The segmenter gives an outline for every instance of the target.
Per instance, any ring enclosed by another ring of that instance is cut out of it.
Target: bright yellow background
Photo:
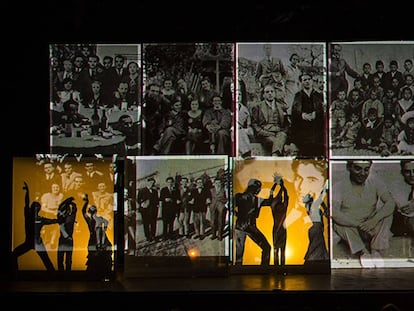
[[[309,242],[308,233],[311,223],[307,215],[305,207],[301,204],[297,204],[297,201],[302,199],[296,195],[293,183],[293,173],[291,168],[292,160],[270,160],[265,159],[261,160],[256,159],[252,161],[236,161],[234,173],[234,194],[245,191],[249,179],[254,178],[262,181],[262,189],[258,196],[262,198],[268,198],[270,189],[273,184],[273,172],[282,176],[288,192],[289,200],[287,215],[294,213],[301,216],[296,220],[287,227],[286,260],[286,265],[302,265],[304,262],[304,258]],[[273,239],[272,234],[273,222],[273,218],[270,206],[263,206],[261,210],[257,223],[258,228],[263,232],[272,248],[270,265],[274,263],[273,254]],[[243,261],[243,265],[259,265],[261,261],[261,249],[247,236]],[[324,232],[326,244],[328,248],[328,223],[325,217],[325,230]],[[281,186],[277,186],[274,192],[276,195]],[[306,162],[311,160],[293,160]],[[326,198],[324,203],[328,202]],[[233,249],[235,252],[235,244]],[[235,218],[233,223],[235,224]]]
[[[36,158],[13,158],[13,189],[12,198],[13,202],[12,221],[12,249],[24,242],[25,238],[24,213],[24,203],[26,193],[23,189],[24,180],[28,183],[30,198],[30,203],[35,200],[35,192],[37,175],[43,171],[43,166],[36,164]],[[83,201],[81,202],[76,201],[78,210],[77,211],[75,227],[73,235],[74,244],[72,270],[86,270],[87,251],[87,247],[89,236],[89,231],[82,214]],[[19,270],[46,270],[41,260],[34,249],[18,257]],[[105,159],[105,162],[94,159],[96,169],[102,172],[107,172],[110,159]],[[114,229],[113,212],[112,219],[108,225],[107,237],[114,246]],[[75,172],[84,173],[84,159],[79,163],[73,158],[73,167]],[[57,271],[57,251],[48,251],[51,261]],[[58,224],[44,225],[45,233],[51,230],[58,230]],[[49,189],[45,189],[42,193],[51,191]],[[92,194],[88,194],[91,201]]]

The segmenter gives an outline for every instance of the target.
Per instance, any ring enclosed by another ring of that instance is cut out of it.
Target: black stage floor
[[[414,311],[414,269],[333,269],[330,274],[242,274],[219,277],[141,277],[126,279],[119,278],[113,281],[24,281],[4,282],[0,284],[1,300],[11,302],[15,306],[42,299],[42,306],[55,308],[59,305],[69,308],[80,306],[79,302],[92,301],[97,306],[103,306],[106,310],[124,308],[135,304],[137,308],[143,304],[153,310],[259,310],[365,310],[383,310],[384,306],[391,303],[401,310]]]

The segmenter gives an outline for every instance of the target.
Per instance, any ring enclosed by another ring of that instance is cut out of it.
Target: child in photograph
[[[398,138],[399,143],[398,144],[398,152],[403,155],[414,155],[414,111],[410,111],[406,113],[402,116],[401,120],[404,126],[402,131],[399,133]]]
[[[332,131],[334,136],[338,136],[341,132],[345,124],[345,115],[346,107],[348,106],[348,102],[346,98],[346,94],[345,90],[342,90],[338,91],[336,99],[332,102],[331,107],[331,125]]]
[[[369,150],[378,151],[379,147],[380,139],[382,131],[382,122],[378,115],[377,110],[373,107],[368,110],[368,119],[364,120],[361,128],[358,133],[356,141],[356,149],[365,149]]]
[[[397,104],[395,108],[396,117],[401,130],[404,126],[404,122],[402,121],[402,117],[406,112],[414,110],[414,103],[413,94],[410,88],[407,87],[403,89],[402,94],[402,98],[398,100]]]
[[[397,95],[393,89],[387,89],[383,98],[382,101],[384,109],[384,120],[388,117],[394,118],[395,116],[395,108],[397,104],[398,100],[398,99]]]
[[[355,113],[360,117],[362,114],[362,107],[364,100],[362,96],[361,98],[361,93],[356,89],[354,89],[350,91],[348,98],[348,105],[345,110],[346,114],[346,120],[350,120],[353,113]]]
[[[335,146],[338,148],[343,148],[354,147],[356,142],[356,139],[358,135],[358,133],[362,125],[361,121],[359,119],[359,114],[355,112],[353,112],[349,121],[347,121],[343,129],[337,138]]]
[[[397,152],[397,147],[398,143],[397,139],[399,132],[398,128],[395,126],[394,122],[395,122],[393,117],[388,115],[386,115],[384,121],[384,125],[382,129],[382,136],[381,134],[379,149],[382,156],[388,156]]]
[[[369,91],[369,99],[368,99],[363,103],[362,110],[362,121],[365,121],[368,117],[369,111],[371,108],[375,108],[377,112],[378,119],[382,119],[384,114],[384,107],[380,99],[379,99],[377,91],[376,91],[372,89],[372,90]]]

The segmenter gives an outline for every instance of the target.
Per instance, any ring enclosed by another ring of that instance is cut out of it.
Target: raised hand
[[[283,181],[282,180],[281,176],[276,173],[273,173],[273,182],[279,184]]]

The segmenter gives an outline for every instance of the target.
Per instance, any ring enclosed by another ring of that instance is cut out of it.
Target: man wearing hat
[[[242,193],[237,193],[235,196],[235,207],[238,209],[234,212],[237,217],[236,224],[236,264],[241,265],[242,263],[246,237],[249,236],[262,250],[261,265],[269,265],[270,259],[271,246],[264,235],[259,229],[256,224],[256,218],[258,218],[260,212],[261,206],[268,205],[265,200],[257,197],[258,194],[261,190],[262,182],[256,179],[250,179],[246,190]]]
[[[408,111],[402,115],[401,120],[403,124],[403,128],[401,132],[399,134],[397,139],[399,143],[398,144],[398,152],[403,155],[413,155],[414,153],[414,111]]]

